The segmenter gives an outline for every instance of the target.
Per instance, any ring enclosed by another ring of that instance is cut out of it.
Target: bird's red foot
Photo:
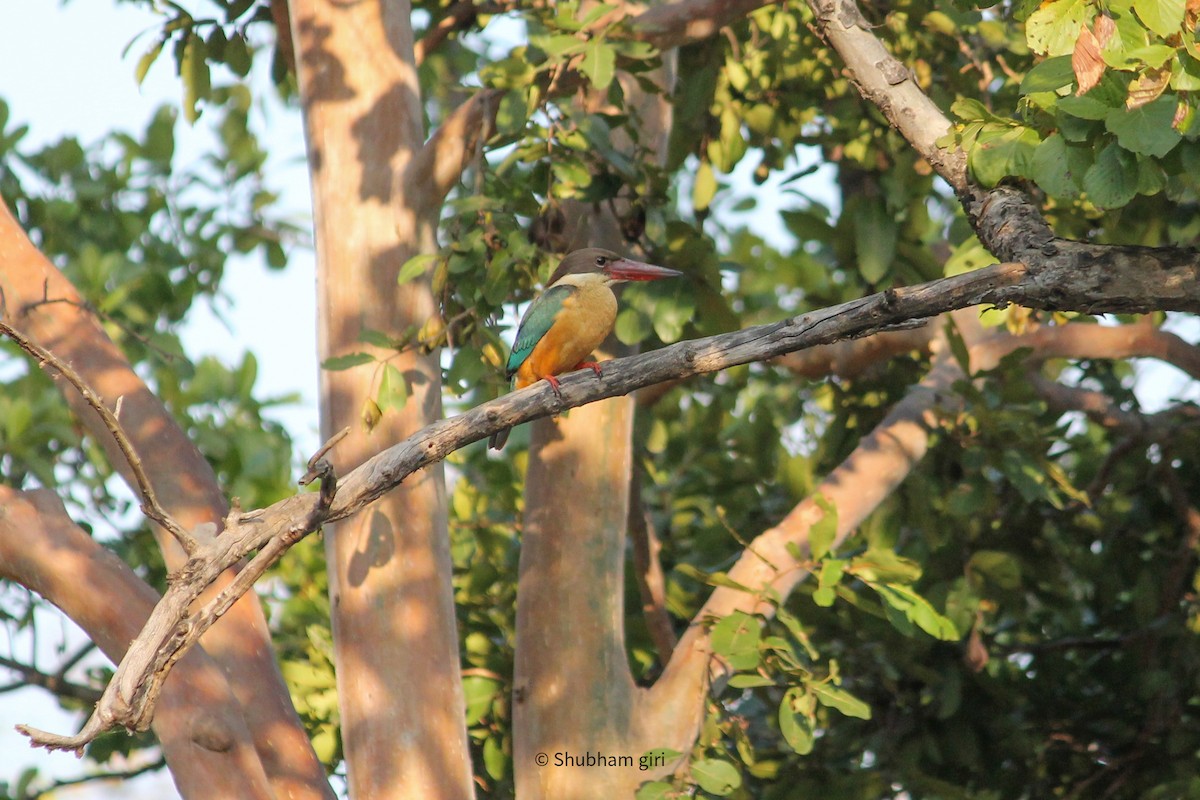
[[[573,369],[577,370],[585,368],[590,368],[598,378],[602,376],[602,371],[600,363],[589,361],[580,361]]]
[[[555,394],[560,398],[562,396],[560,383],[556,377],[552,375],[546,375],[544,378],[551,386]]]

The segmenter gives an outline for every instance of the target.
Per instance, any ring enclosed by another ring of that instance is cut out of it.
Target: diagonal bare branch
[[[146,516],[158,523],[171,534],[190,556],[198,547],[198,541],[176,521],[161,505],[139,455],[119,420],[121,398],[116,399],[115,410],[110,409],[86,381],[68,364],[5,322],[0,321],[0,332],[11,339],[44,369],[48,366],[62,375],[97,413],[125,459],[135,479],[138,491],[141,496],[141,509]]]
[[[1040,308],[1095,311],[1158,308],[1200,310],[1200,282],[1193,277],[1186,286],[1179,286],[1177,275],[1197,272],[1196,255],[1156,273],[1162,284],[1127,277],[1120,265],[1070,264],[1070,272],[1052,258],[1044,264],[999,263],[974,272],[884,292],[767,325],[672,345],[657,351],[609,362],[600,381],[589,370],[563,377],[560,395],[541,384],[485,403],[457,416],[439,420],[360,465],[339,482],[337,495],[327,507],[317,494],[297,495],[255,512],[230,514],[224,534],[204,544],[175,577],[140,636],[130,648],[83,731],[76,737],[60,737],[26,728],[35,744],[74,750],[117,723],[135,729],[146,726],[153,713],[153,687],[160,685],[176,659],[194,642],[202,628],[216,619],[234,592],[248,589],[251,581],[241,581],[196,613],[188,613],[195,601],[225,568],[258,551],[250,567],[256,571],[274,562],[293,543],[317,526],[355,514],[418,470],[435,463],[461,447],[483,439],[498,430],[663,381],[715,371],[889,328],[973,305],[1020,303]]]

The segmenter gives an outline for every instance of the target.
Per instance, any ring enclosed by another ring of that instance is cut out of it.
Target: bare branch
[[[248,589],[253,578],[238,582],[193,616],[187,611],[223,569],[259,550],[248,569],[253,577],[275,561],[292,543],[323,523],[344,518],[359,511],[419,469],[436,463],[458,448],[506,428],[604,398],[623,395],[647,385],[774,357],[796,350],[869,333],[973,305],[1021,302],[1037,307],[1063,309],[1125,307],[1131,303],[1200,309],[1200,281],[1180,289],[1171,281],[1160,287],[1145,280],[1135,284],[1141,294],[1131,297],[1116,293],[1129,286],[1118,270],[1101,280],[1083,264],[1066,276],[1051,269],[1034,270],[1022,264],[1006,263],[920,285],[894,289],[772,324],[677,344],[654,352],[608,362],[600,381],[589,370],[562,378],[560,395],[541,384],[486,403],[457,416],[441,419],[360,465],[343,479],[331,506],[323,508],[320,496],[296,495],[259,511],[229,515],[224,535],[206,543],[177,575],[143,631],[122,662],[84,731],[77,737],[55,737],[30,731],[33,740],[41,745],[78,747],[114,723],[135,729],[145,726],[153,713],[151,689],[162,682],[173,663],[207,625],[217,618],[235,593]],[[761,547],[756,540],[755,549],[774,560],[775,547]],[[745,581],[730,575],[745,585],[763,585],[751,575]],[[786,550],[776,563],[786,563],[790,557]]]
[[[125,564],[72,522],[58,498],[47,490],[19,492],[0,485],[0,577],[20,583],[46,598],[80,626],[110,660],[120,661],[154,607],[159,596]],[[168,685],[153,722],[154,731],[172,767],[173,778],[185,796],[228,796],[266,798],[274,796],[240,707],[220,666],[198,647],[179,663],[180,675]],[[60,673],[71,668],[90,648],[77,652],[60,665]]]
[[[1179,284],[1194,284],[1200,278],[1195,251],[1169,247],[1157,248],[1080,243],[1056,237],[1024,191],[1009,185],[985,191],[968,180],[965,152],[944,150],[936,143],[952,126],[943,112],[917,87],[910,70],[891,55],[871,30],[853,0],[808,0],[817,20],[817,30],[842,57],[861,95],[876,106],[922,157],[928,160],[957,193],[983,245],[1000,260],[1025,263],[1033,271],[1064,276],[1084,264],[1092,280],[1102,281],[1111,276],[1125,283],[1118,291],[1135,298],[1141,295],[1138,283],[1156,284],[1162,289],[1175,286],[1180,294],[1190,291]],[[1133,301],[1123,307],[1110,305],[1079,309],[1084,311],[1133,312],[1180,308],[1176,305],[1153,307]],[[1046,283],[1044,301],[1053,304],[1054,283]],[[1026,305],[1050,307],[1026,301]]]
[[[18,346],[36,360],[43,369],[48,365],[67,379],[100,417],[129,466],[142,499],[141,508],[144,514],[170,532],[189,555],[193,554],[198,546],[196,539],[179,524],[160,504],[152,484],[137,452],[114,411],[109,409],[102,399],[71,366],[5,322],[0,321],[0,332],[12,339]],[[119,397],[117,403],[118,410],[121,402]]]
[[[446,14],[435,22],[414,45],[414,59],[417,66],[421,65],[431,52],[437,49],[450,35],[471,25],[480,14],[490,14],[501,13],[505,8],[500,4],[477,4],[471,0],[459,0],[450,6]]]
[[[0,686],[0,692],[5,692],[31,685],[43,688],[59,697],[75,699],[88,703],[96,703],[101,696],[101,692],[88,686],[71,682],[65,678],[65,671],[70,669],[70,664],[53,674],[44,672],[31,665],[0,656],[0,666],[16,672],[22,679],[19,683]]]
[[[446,196],[460,178],[464,169],[476,154],[477,147],[490,136],[502,94],[499,90],[482,89],[448,115],[436,132],[424,145],[399,177],[401,185],[423,187],[420,196],[412,199],[414,204],[419,202],[418,216],[430,214],[440,207]]]
[[[166,760],[161,758],[144,765],[126,770],[116,770],[91,773],[76,778],[56,780],[44,789],[25,796],[31,798],[40,798],[54,793],[59,789],[101,781],[126,781],[148,773],[163,769],[166,765]]]
[[[1149,415],[1123,409],[1113,398],[1102,392],[1064,385],[1049,379],[1032,370],[1026,375],[1031,385],[1052,409],[1060,412],[1081,411],[1099,425],[1140,438],[1162,439],[1177,434],[1181,425],[1200,425],[1200,409],[1189,405],[1182,405]]]
[[[949,131],[951,124],[944,114],[917,85],[911,71],[887,51],[862,16],[857,5],[851,0],[808,0],[816,18],[817,31],[837,52],[851,73],[851,77],[862,96],[877,107],[888,120],[955,191],[961,195],[969,189],[965,152],[945,150],[937,145],[937,140]]]
[[[854,377],[874,366],[902,354],[914,351],[927,351],[938,330],[938,325],[931,324],[918,328],[899,331],[886,331],[870,336],[818,346],[782,356],[775,362],[803,378],[818,379],[833,375],[845,378]]]
[[[768,0],[682,0],[678,2],[657,4],[628,21],[633,37],[654,44],[659,50],[667,50],[711,37],[723,28],[757,8],[771,4]]]

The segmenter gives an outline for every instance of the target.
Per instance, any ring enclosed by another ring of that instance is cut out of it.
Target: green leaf
[[[501,690],[499,682],[491,678],[475,675],[470,675],[462,678],[462,684],[466,706],[466,725],[470,727],[479,723],[490,710],[495,699]]]
[[[184,88],[183,109],[185,118],[189,123],[193,123],[200,117],[199,103],[208,99],[211,91],[210,74],[207,56],[207,47],[203,39],[189,32],[180,61],[180,76]]]
[[[1034,155],[1032,166],[1033,178],[1040,188],[1052,196],[1060,198],[1073,198],[1080,192],[1082,179],[1091,163],[1091,153],[1090,148],[1069,145],[1062,135],[1055,133],[1045,139],[1038,147]]]
[[[384,332],[369,328],[361,329],[357,338],[357,342],[368,344],[383,349],[396,349],[398,343],[393,338]]]
[[[728,685],[734,688],[755,688],[775,685],[775,680],[756,673],[741,673],[731,677],[728,682]]]
[[[742,784],[741,776],[734,765],[722,759],[706,758],[691,763],[691,774],[696,783],[705,791],[718,796],[726,796],[730,794]]]
[[[1023,78],[1020,85],[1020,94],[1025,95],[1040,92],[1055,91],[1063,87],[1071,85],[1075,81],[1075,76],[1070,55],[1063,55],[1047,59],[1034,66]]]
[[[1044,4],[1026,20],[1026,37],[1029,48],[1036,53],[1051,56],[1060,56],[1072,53],[1080,32],[1085,22],[1089,22],[1096,12],[1086,0],[1054,0]]]
[[[397,278],[397,284],[403,285],[425,275],[428,270],[436,263],[440,256],[436,254],[419,254],[412,257],[405,262],[400,269]]]
[[[1070,96],[1062,98],[1058,101],[1057,109],[1072,116],[1087,120],[1105,120],[1112,111],[1118,107],[1114,104],[1106,103],[1101,97],[1101,93],[1094,90],[1082,96]]]
[[[595,38],[588,42],[584,52],[584,57],[579,66],[579,70],[588,77],[594,87],[602,91],[606,90],[612,82],[615,72],[616,53],[612,45],[601,38]]]
[[[921,577],[922,569],[918,562],[900,556],[890,549],[878,548],[870,548],[865,553],[852,559],[846,570],[866,582],[899,583],[913,583]]]
[[[483,748],[483,762],[488,775],[495,780],[502,780],[508,774],[509,756],[504,750],[504,740],[499,734],[493,734],[485,740]]]
[[[161,52],[167,40],[160,38],[141,56],[136,66],[135,73],[135,79],[137,86],[141,86],[150,68],[157,59]]]
[[[718,622],[710,631],[710,643],[714,652],[725,658],[734,670],[750,670],[755,668],[762,662],[758,647],[762,632],[761,621],[757,618],[740,611],[735,611]]]
[[[1186,8],[1186,0],[1133,0],[1133,10],[1144,24],[1148,28],[1164,38],[1180,33]]]
[[[1082,187],[1093,204],[1099,207],[1108,209],[1124,207],[1137,194],[1138,174],[1136,159],[1132,154],[1122,148],[1115,142],[1111,142],[1099,155],[1093,165],[1084,176]]]
[[[693,183],[692,198],[693,209],[697,212],[707,210],[718,188],[718,183],[711,165],[706,161],[702,161],[698,169]]]
[[[872,588],[877,592],[887,607],[902,614],[905,619],[919,627],[930,635],[942,640],[951,641],[959,639],[960,635],[952,621],[938,613],[929,602],[919,595],[910,587],[897,584],[873,584]],[[897,626],[902,632],[904,627]]]
[[[635,794],[635,800],[670,800],[675,797],[674,788],[670,782],[656,781],[645,783],[638,787]]]
[[[855,243],[858,269],[866,283],[875,284],[881,281],[889,272],[895,258],[899,229],[899,225],[894,216],[889,213],[882,199],[870,200],[859,206],[855,218]]]
[[[1000,589],[1010,591],[1021,588],[1021,568],[1017,559],[1011,554],[1003,551],[989,550],[982,550],[974,553],[968,561],[966,570],[968,576],[976,580],[985,579]]]
[[[329,358],[321,362],[321,367],[326,370],[331,371],[341,371],[365,364],[375,362],[375,357],[370,354],[361,352],[357,352]]]
[[[809,685],[810,690],[821,704],[835,709],[847,716],[867,720],[871,719],[872,714],[870,706],[865,702],[846,691],[830,683],[814,683]]]
[[[790,747],[799,755],[808,755],[812,750],[814,741],[812,717],[808,714],[798,711],[797,707],[804,693],[800,687],[792,687],[785,694],[779,708],[779,726],[782,734]]]
[[[384,369],[377,395],[376,401],[382,411],[390,409],[399,411],[403,408],[407,401],[409,394],[409,388],[406,380],[401,372],[393,364],[387,364]]]
[[[1182,136],[1173,126],[1174,116],[1179,101],[1175,95],[1165,94],[1152,102],[1133,110],[1115,109],[1109,113],[1105,120],[1107,129],[1116,136],[1120,146],[1134,153],[1159,157],[1164,156],[1181,141]]]
[[[1041,142],[1037,132],[1024,126],[1011,127],[985,126],[978,136],[976,145],[969,153],[968,162],[972,172],[978,182],[985,186],[994,186],[1007,176],[1028,176],[1036,149]]]
[[[638,309],[626,307],[619,312],[615,323],[614,330],[618,340],[624,344],[636,344],[646,339],[652,330],[651,321],[645,313]]]
[[[828,554],[837,534],[838,522],[838,514],[836,506],[821,494],[817,494],[812,497],[814,503],[824,512],[821,518],[810,526],[809,535],[810,554],[814,560],[820,560]]]

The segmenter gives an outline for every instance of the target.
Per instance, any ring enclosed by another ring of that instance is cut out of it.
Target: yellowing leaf
[[[1170,83],[1172,72],[1171,67],[1162,67],[1157,69],[1148,69],[1132,81],[1129,86],[1126,102],[1126,108],[1132,110],[1148,104],[1158,98],[1164,91]]]
[[[1076,96],[1084,94],[1099,84],[1106,67],[1101,55],[1101,46],[1095,34],[1089,28],[1083,28],[1080,32],[1072,54],[1072,66],[1078,86]]]

